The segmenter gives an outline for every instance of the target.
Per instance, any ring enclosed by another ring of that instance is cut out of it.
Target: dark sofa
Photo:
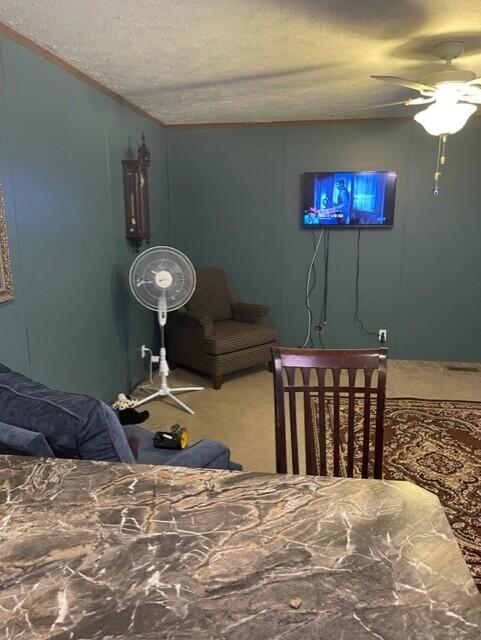
[[[224,444],[211,440],[202,440],[182,451],[157,449],[153,445],[153,433],[136,425],[122,427],[115,412],[103,402],[85,395],[55,391],[20,374],[12,371],[0,363],[0,454],[14,454],[131,463],[159,464],[173,466],[238,470],[242,469],[241,465],[230,460],[230,451]],[[138,441],[138,455],[136,460],[127,440],[132,436]]]

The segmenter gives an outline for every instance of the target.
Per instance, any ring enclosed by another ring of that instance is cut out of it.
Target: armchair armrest
[[[213,335],[213,321],[211,317],[202,314],[197,312],[189,311],[184,308],[178,309],[179,318],[183,322],[197,328],[200,328],[204,337],[208,337]]]
[[[266,322],[269,311],[269,307],[264,305],[238,302],[232,304],[233,319],[238,321],[251,323],[254,324],[262,324]]]

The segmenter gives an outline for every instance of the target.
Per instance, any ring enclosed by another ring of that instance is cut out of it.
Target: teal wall
[[[130,136],[135,145],[144,130],[153,156],[151,172],[152,244],[172,244],[190,255],[196,264],[223,266],[239,299],[270,304],[273,321],[281,328],[283,344],[302,344],[306,327],[304,302],[305,276],[313,249],[312,234],[298,230],[300,175],[307,171],[342,169],[395,169],[399,174],[394,229],[387,231],[363,232],[361,239],[361,316],[368,328],[388,328],[391,356],[416,359],[481,360],[481,208],[479,200],[481,121],[472,121],[448,143],[448,160],[439,199],[431,194],[436,141],[408,120],[309,126],[165,130],[5,37],[0,36],[0,177],[3,182],[16,295],[15,300],[0,305],[0,361],[54,387],[90,393],[108,400],[140,379],[146,373],[137,348],[156,339],[155,318],[134,301],[127,288],[127,272],[136,254],[125,240],[121,163]],[[331,232],[328,326],[323,337],[327,347],[375,345],[376,340],[362,334],[353,320],[356,232]],[[312,302],[315,317],[320,312],[322,289],[320,277]]]
[[[312,233],[299,230],[300,175],[308,171],[389,169],[398,171],[395,223],[393,229],[361,232],[361,318],[369,329],[387,328],[391,356],[399,358],[472,361],[481,359],[481,163],[478,156],[481,143],[481,122],[474,120],[448,142],[448,160],[438,199],[431,194],[437,141],[410,120],[381,121],[313,126],[169,129],[170,201],[173,245],[188,253],[197,265],[218,265],[225,269],[238,299],[269,304],[273,321],[281,328],[282,342],[287,345],[302,345],[306,330],[305,279],[313,248]],[[326,347],[359,347],[377,344],[377,339],[363,334],[354,321],[356,252],[357,231],[331,231],[329,279],[328,325],[323,335]],[[322,276],[313,295],[312,305],[315,317],[321,312]],[[317,266],[322,273],[322,252]]]
[[[0,305],[0,361],[53,387],[95,394],[108,401],[145,374],[137,349],[143,342],[151,343],[155,335],[153,314],[139,306],[128,292],[127,281],[128,269],[136,254],[124,239],[124,217],[121,164],[130,136],[135,146],[144,130],[152,154],[151,183],[152,243],[169,243],[170,234],[167,202],[167,143],[165,130],[9,39],[0,36],[0,177],[4,185],[8,228],[16,294],[15,300]]]

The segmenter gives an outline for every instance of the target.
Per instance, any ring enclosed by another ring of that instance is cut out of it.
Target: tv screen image
[[[309,229],[326,226],[333,228],[384,228],[393,226],[395,193],[397,174],[393,171],[364,171],[360,172],[337,172],[307,173],[303,175],[303,193],[302,216],[301,224],[303,228]]]

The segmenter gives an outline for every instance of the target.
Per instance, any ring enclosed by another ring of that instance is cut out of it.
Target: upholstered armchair
[[[278,331],[268,324],[268,306],[235,302],[231,294],[223,270],[216,268],[196,268],[197,280],[197,288],[192,298],[186,306],[170,315],[167,327],[168,350],[170,362],[207,374],[212,377],[215,389],[221,389],[224,375],[265,363],[270,363],[272,346],[278,343]]]

